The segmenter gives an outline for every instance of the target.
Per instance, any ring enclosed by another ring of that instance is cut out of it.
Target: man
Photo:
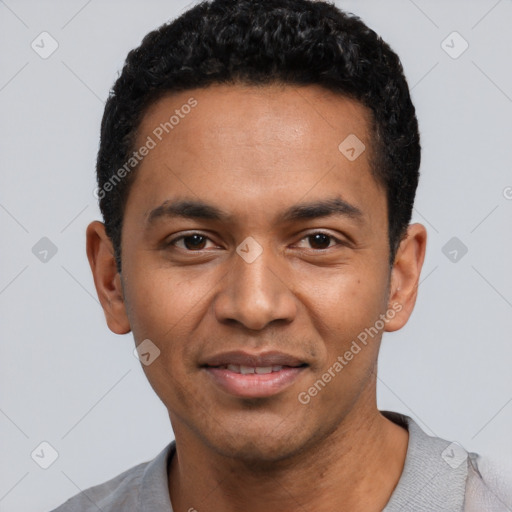
[[[98,195],[104,222],[92,221],[87,230],[87,253],[109,329],[121,335],[132,331],[148,381],[167,408],[176,439],[156,457],[72,498],[56,511],[124,511],[225,512],[302,511],[329,512],[507,510],[507,506],[478,473],[477,456],[443,439],[428,437],[410,417],[376,408],[377,361],[382,334],[403,328],[413,310],[426,246],[426,230],[421,224],[409,224],[418,178],[420,147],[417,120],[399,59],[389,46],[359,20],[326,3],[303,0],[217,0],[195,6],[178,19],[147,35],[140,46],[130,53],[105,107],[97,165]]]

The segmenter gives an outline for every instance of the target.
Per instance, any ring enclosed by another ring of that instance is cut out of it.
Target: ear
[[[87,255],[92,272],[98,297],[102,306],[109,329],[116,334],[125,334],[131,331],[125,305],[120,275],[117,270],[112,242],[106,233],[104,223],[97,221],[93,221],[88,226],[86,232],[86,247]]]
[[[420,224],[411,224],[408,228],[405,236],[399,245],[391,273],[389,301],[388,302],[388,309],[395,311],[396,314],[386,322],[385,331],[391,332],[402,328],[407,322],[413,310],[416,301],[420,275],[424,260],[426,249],[427,233],[425,227]]]

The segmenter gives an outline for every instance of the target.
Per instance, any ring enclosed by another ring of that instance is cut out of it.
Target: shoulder
[[[167,462],[169,455],[173,453],[174,441],[168,445],[152,460],[141,463],[123,472],[111,479],[98,485],[90,487],[73,496],[51,512],[96,512],[100,510],[104,512],[112,512],[121,510],[132,511],[139,510],[145,494],[152,494],[155,498],[159,496],[162,501],[168,499],[167,477]]]
[[[387,418],[409,430],[409,443],[403,471],[400,479],[385,509],[386,512],[409,510],[431,510],[451,512],[512,512],[512,474],[488,459],[476,453],[469,452],[457,443],[434,436],[430,436],[409,416],[389,411],[381,411]]]
[[[512,512],[512,466],[507,466],[489,458],[475,453],[470,453],[468,459],[468,472],[466,484],[466,492],[464,506],[464,512],[479,512],[483,510],[487,512]]]
[[[119,504],[135,506],[137,502],[142,476],[149,462],[145,462],[131,468],[111,479],[105,482],[87,489],[73,496],[52,512],[97,512],[99,508],[105,512],[115,509]]]

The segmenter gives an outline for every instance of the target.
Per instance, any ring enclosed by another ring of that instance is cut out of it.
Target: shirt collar
[[[458,447],[440,438],[428,436],[410,416],[390,411],[380,411],[385,417],[409,430],[409,442],[403,472],[383,512],[395,512],[407,510],[431,510],[452,512],[463,510],[463,506],[467,473],[467,464]],[[142,477],[139,508],[142,512],[173,512],[169,494],[168,481],[168,471],[169,463],[176,451],[176,443],[174,439],[147,465]],[[454,448],[457,459],[453,459]]]
[[[458,512],[463,510],[467,473],[467,452],[457,444],[440,438],[427,435],[413,419],[405,415],[390,411],[379,411],[386,417],[395,423],[404,427],[409,431],[409,442],[403,472],[383,512],[394,512],[410,510],[435,510],[439,512]]]

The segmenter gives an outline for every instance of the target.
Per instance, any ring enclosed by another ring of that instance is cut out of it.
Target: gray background
[[[85,252],[85,227],[100,216],[93,190],[95,186],[94,169],[103,104],[128,51],[147,33],[191,5],[186,1],[41,1],[0,0],[0,33],[3,63],[0,69],[1,149],[0,216],[3,248],[0,252],[1,364],[0,427],[1,431],[0,511],[46,511],[80,491],[156,455],[173,436],[166,410],[148,384],[133,351],[132,335],[116,336],[108,330],[96,295]],[[380,408],[400,411],[413,417],[430,434],[436,434],[502,462],[512,461],[512,321],[512,182],[511,163],[512,76],[510,72],[512,8],[511,0],[449,1],[337,1],[342,8],[355,13],[387,40],[402,59],[419,118],[423,149],[422,172],[414,219],[427,225],[429,241],[416,310],[406,328],[385,336],[381,355],[378,394]],[[47,469],[40,468],[30,455],[45,440],[58,451],[58,459]],[[53,54],[44,60],[30,45],[46,30],[60,45]],[[45,236],[58,248],[55,255],[38,252],[40,239]],[[456,245],[442,249],[452,237],[457,237]],[[455,31],[470,45],[460,56],[464,44]],[[461,242],[469,249],[462,257]]]

